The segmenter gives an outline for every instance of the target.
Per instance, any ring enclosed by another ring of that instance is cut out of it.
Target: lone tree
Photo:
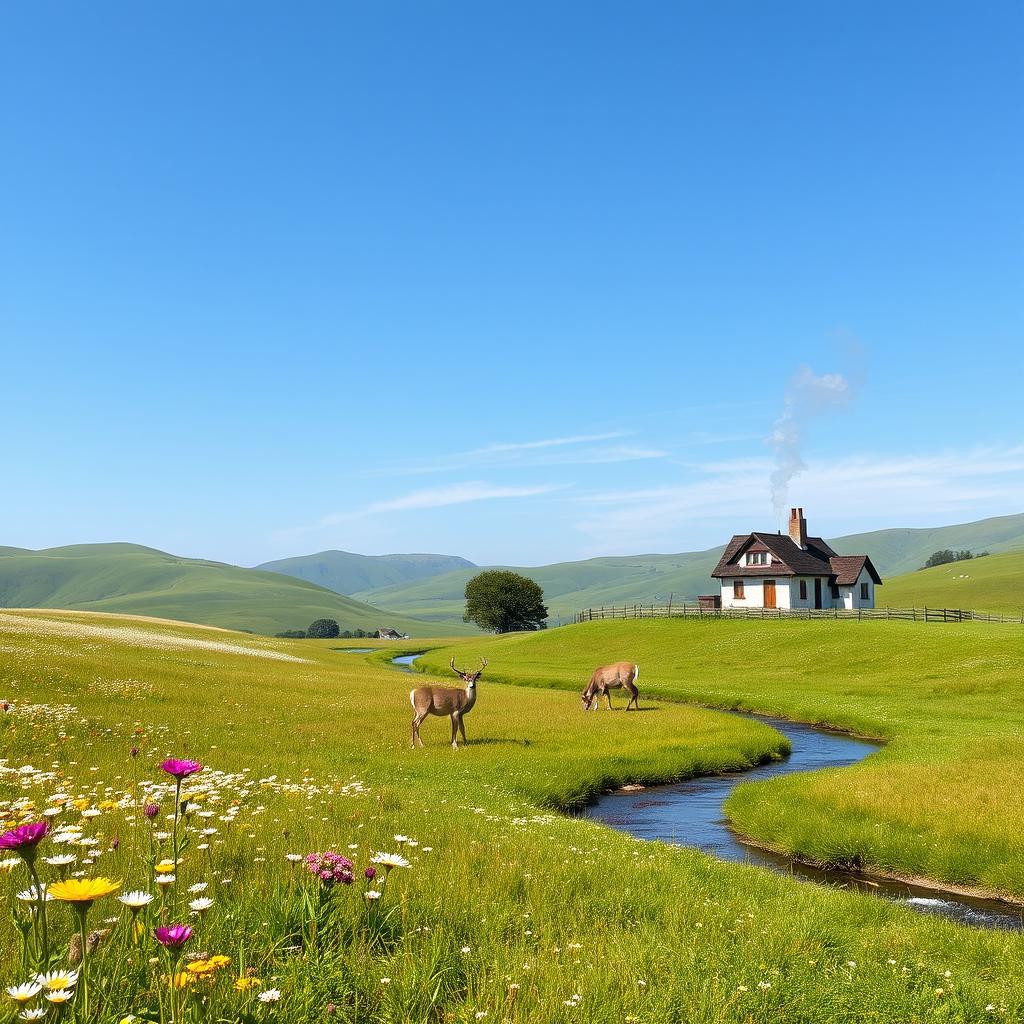
[[[519,630],[534,630],[542,628],[548,614],[542,589],[536,582],[522,575],[506,570],[490,570],[481,573],[468,581],[465,590],[466,606],[464,621],[475,623],[483,629],[500,633]]]
[[[306,632],[307,638],[317,638],[330,639],[337,638],[340,633],[340,627],[336,620],[325,618],[321,618],[311,623]]]

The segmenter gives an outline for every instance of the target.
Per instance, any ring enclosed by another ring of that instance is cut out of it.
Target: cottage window
[[[801,600],[807,600],[808,592],[807,581],[802,579],[799,582],[799,592]]]
[[[831,595],[834,600],[838,600],[840,596],[840,591],[838,585],[833,583],[834,584],[830,584]]]
[[[745,595],[744,588],[744,581],[740,580],[736,580],[733,585],[734,599],[744,599]]]
[[[747,565],[767,565],[769,564],[767,552],[750,552],[747,556]]]
[[[860,585],[860,598],[865,601],[869,600],[869,584],[866,582],[862,582]]]

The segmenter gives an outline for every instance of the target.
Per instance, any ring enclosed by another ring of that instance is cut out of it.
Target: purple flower
[[[137,746],[131,746],[129,753],[130,757],[134,758],[138,757],[140,751]]]
[[[144,806],[143,813],[147,819],[152,820],[159,814],[160,808],[158,804],[149,803]]]
[[[154,938],[169,950],[178,950],[192,937],[192,928],[187,925],[176,924],[178,925],[161,926],[154,928]]]
[[[22,854],[30,850],[34,851],[35,846],[45,837],[49,829],[49,824],[46,820],[38,822],[22,825],[0,835],[0,850],[12,850]]]
[[[376,868],[371,865],[366,867],[364,871],[364,875],[366,879],[371,880],[375,878],[377,873]]]
[[[175,778],[179,781],[202,770],[202,765],[198,762],[192,760],[171,758],[161,763],[160,768]]]
[[[328,851],[323,853],[311,853],[306,856],[305,861],[308,870],[319,878],[327,887],[339,883],[349,885],[354,881],[353,862],[346,857],[337,853]]]

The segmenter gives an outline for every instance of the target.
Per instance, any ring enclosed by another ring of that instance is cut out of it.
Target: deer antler
[[[460,670],[456,667],[453,656],[450,661],[450,666],[453,672],[461,677],[465,674],[463,670]]]
[[[481,673],[488,664],[488,660],[483,657],[480,658],[481,664]]]

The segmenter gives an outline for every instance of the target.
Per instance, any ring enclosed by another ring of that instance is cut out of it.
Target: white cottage
[[[711,576],[720,580],[722,608],[840,608],[844,609],[873,608],[875,604],[875,589],[882,581],[867,555],[837,555],[822,538],[807,537],[807,527],[802,508],[795,508],[790,511],[789,534],[759,532],[733,536]]]

